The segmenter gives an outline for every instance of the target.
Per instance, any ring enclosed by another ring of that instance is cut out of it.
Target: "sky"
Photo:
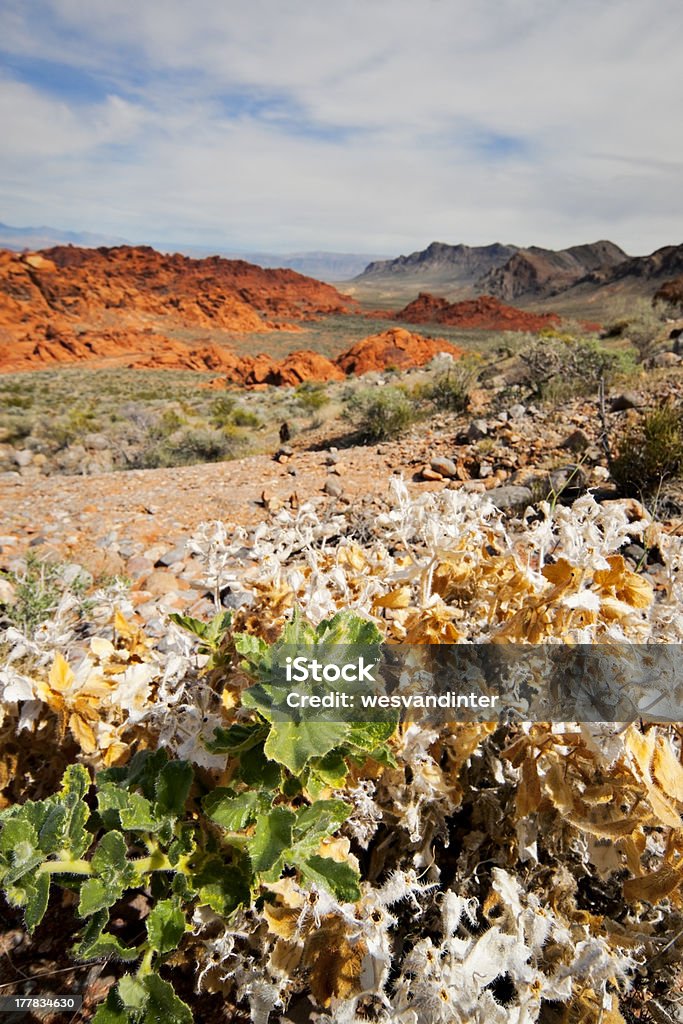
[[[135,241],[283,252],[318,250],[399,254],[424,248],[429,242],[534,244],[557,248],[608,237],[633,255],[683,241],[683,60],[683,4],[678,0],[307,0],[0,0],[0,221],[17,226],[40,225],[121,236]]]

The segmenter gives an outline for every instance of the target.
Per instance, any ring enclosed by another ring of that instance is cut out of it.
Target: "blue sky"
[[[420,0],[93,0],[0,0],[0,221],[17,225],[41,224],[149,241],[275,252],[318,249],[396,254],[421,248],[433,240],[481,244],[498,241],[559,247],[609,237],[634,254],[683,240],[683,139],[678,129],[683,100],[680,41],[683,36],[683,4],[670,0]]]

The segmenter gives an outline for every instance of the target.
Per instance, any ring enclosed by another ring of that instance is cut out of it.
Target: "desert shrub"
[[[519,356],[525,368],[525,380],[534,397],[542,400],[557,401],[581,394],[595,393],[601,378],[609,380],[632,369],[632,362],[626,353],[607,350],[594,338],[577,339],[571,336],[546,335],[534,340]]]
[[[320,382],[304,382],[296,388],[296,402],[305,412],[312,413],[317,411],[327,404],[330,400],[324,384]]]
[[[636,350],[638,362],[645,362],[654,355],[660,341],[664,320],[662,309],[655,309],[651,301],[641,299],[633,302],[613,323],[608,324],[603,333],[604,337],[622,337],[627,338]]]
[[[66,447],[77,441],[85,434],[97,431],[99,424],[96,412],[93,404],[89,403],[82,405],[75,405],[64,414],[55,419],[51,418],[43,421],[40,433],[59,448]]]
[[[683,472],[683,407],[665,404],[646,413],[638,423],[626,429],[616,443],[617,455],[612,464],[612,475],[621,493],[628,496],[654,495],[665,481],[679,477]]]
[[[236,404],[234,398],[228,395],[221,395],[211,403],[210,416],[211,425],[216,428],[220,428],[232,422]]]
[[[377,391],[362,391],[356,394],[349,404],[349,415],[356,421],[360,434],[364,440],[372,442],[382,441],[399,436],[416,421],[418,410],[417,403],[409,396],[403,388],[391,386]]]
[[[225,430],[220,431],[204,428],[186,428],[179,431],[148,449],[142,455],[141,463],[144,468],[170,467],[200,463],[221,461],[236,457],[246,448],[244,437],[241,433]]]
[[[478,370],[471,363],[463,362],[454,363],[445,370],[438,372],[425,388],[424,395],[441,411],[463,412],[469,407],[470,393],[478,378]]]
[[[13,411],[9,412],[0,416],[0,443],[4,443],[13,444],[26,438],[32,434],[32,420],[28,415]]]
[[[243,407],[239,407],[235,409],[232,418],[232,424],[237,427],[252,428],[256,429],[263,425],[259,416],[255,413]]]

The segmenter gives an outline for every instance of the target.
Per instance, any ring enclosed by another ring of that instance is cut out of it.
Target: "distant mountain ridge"
[[[434,241],[424,250],[414,252],[407,256],[401,255],[395,259],[371,262],[355,280],[362,282],[375,278],[416,275],[422,278],[426,276],[447,276],[457,283],[464,285],[471,284],[496,267],[501,266],[518,251],[518,247],[499,243],[483,246],[470,246],[463,244],[452,245]]]
[[[478,290],[509,302],[519,298],[545,298],[571,287],[589,274],[607,274],[630,257],[618,246],[606,239],[593,243],[580,245],[557,251],[534,246],[519,250],[504,263],[482,276],[477,283]]]
[[[322,251],[283,253],[235,251],[225,246],[188,245],[152,243],[157,251],[170,254],[176,252],[195,258],[202,258],[216,255],[231,259],[240,259],[264,268],[281,268],[294,270],[304,275],[328,282],[345,281],[360,273],[368,263],[379,258],[379,253],[345,253]],[[48,226],[32,227],[16,227],[0,222],[0,247],[20,252],[24,250],[34,251],[65,245],[91,248],[130,245],[130,241],[124,238],[86,232],[68,231]]]

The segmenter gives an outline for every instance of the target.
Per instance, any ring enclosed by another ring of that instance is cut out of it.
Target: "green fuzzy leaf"
[[[128,793],[126,806],[120,809],[119,816],[122,828],[127,831],[133,831],[145,833],[156,833],[164,824],[164,818],[160,818],[155,814],[150,800],[137,793]]]
[[[264,750],[264,744],[262,743],[240,754],[239,768],[236,776],[248,786],[262,788],[269,791],[274,791],[281,788],[283,769],[276,761],[267,759]]]
[[[265,755],[283,765],[296,775],[301,773],[311,758],[323,755],[341,744],[347,736],[349,727],[346,723],[300,721],[299,722],[283,721],[273,722],[264,747]]]
[[[38,834],[26,815],[18,815],[6,821],[0,834],[0,861],[3,867],[3,884],[7,886],[12,884],[29,872],[33,871],[46,857],[39,847]]]
[[[96,777],[96,783],[99,789],[106,783],[113,783],[120,788],[132,791],[139,788],[148,800],[153,801],[155,794],[155,788],[158,777],[164,766],[169,760],[168,755],[162,747],[155,751],[143,751],[136,753],[126,766],[108,768],[98,773]]]
[[[149,994],[144,979],[129,975],[120,979],[118,987],[118,992],[122,1002],[128,1010],[139,1011],[144,1010],[149,1000]]]
[[[330,858],[314,855],[295,862],[306,880],[317,884],[332,892],[335,897],[341,902],[356,902],[361,896],[359,875],[349,863],[339,862]]]
[[[254,873],[268,872],[281,862],[283,853],[290,847],[292,840],[292,830],[296,817],[294,813],[285,807],[277,806],[258,819],[254,835],[249,840],[247,848]]]
[[[124,947],[115,936],[103,931],[109,920],[108,910],[103,910],[94,914],[88,921],[84,929],[80,942],[73,947],[72,954],[75,958],[84,961],[93,959],[110,958],[125,961],[135,960],[140,956],[137,947]]]
[[[230,831],[239,831],[256,818],[258,809],[263,805],[264,799],[260,793],[253,791],[243,793],[236,797],[231,789],[218,788],[208,795],[202,802],[203,807],[208,817],[217,824]]]
[[[349,727],[348,743],[363,751],[372,752],[390,739],[395,732],[396,724],[390,720],[381,722],[353,723]]]
[[[8,899],[11,904],[23,907],[27,929],[31,934],[43,918],[48,906],[50,879],[48,873],[35,873],[31,875],[25,875],[17,885],[9,886],[7,890]]]
[[[105,834],[98,846],[92,859],[92,867],[95,877],[88,877],[81,886],[78,912],[80,916],[87,917],[101,910],[108,908],[122,896],[124,891],[132,885],[136,879],[136,873],[133,865],[127,858],[127,848],[123,836],[116,831]]]
[[[309,764],[310,775],[305,787],[313,793],[316,788],[320,789],[329,788],[338,789],[343,787],[349,770],[348,766],[341,750],[333,749],[323,757],[312,758]]]
[[[158,777],[155,789],[156,800],[154,808],[155,814],[161,816],[180,817],[183,813],[192,783],[194,773],[191,764],[185,761],[169,761],[162,769]]]
[[[181,1000],[177,996],[172,986],[155,974],[150,974],[144,978],[144,983],[147,989],[149,999],[145,1011],[143,1024],[193,1024],[193,1017],[190,1008]]]
[[[308,643],[312,642],[330,644],[359,645],[371,647],[381,644],[383,639],[376,625],[372,622],[362,618],[350,610],[342,610],[329,619],[321,622],[316,629],[314,641],[303,639],[286,641],[290,643]]]
[[[227,916],[243,904],[248,905],[250,901],[250,889],[244,874],[237,865],[226,864],[219,856],[206,858],[198,871],[191,876],[190,884],[197,893],[200,905],[206,905],[222,916]]]
[[[178,900],[167,899],[158,902],[151,911],[147,919],[147,929],[150,946],[156,953],[163,955],[177,948],[185,932],[185,917]]]
[[[214,740],[204,744],[206,748],[210,753],[237,755],[250,749],[267,737],[268,729],[260,723],[252,723],[248,724],[236,723],[227,728],[216,728],[214,734]]]
[[[293,842],[299,850],[304,843],[316,850],[322,839],[336,831],[347,818],[352,808],[342,800],[320,800],[307,807],[302,808],[297,812],[296,821],[293,830]]]

